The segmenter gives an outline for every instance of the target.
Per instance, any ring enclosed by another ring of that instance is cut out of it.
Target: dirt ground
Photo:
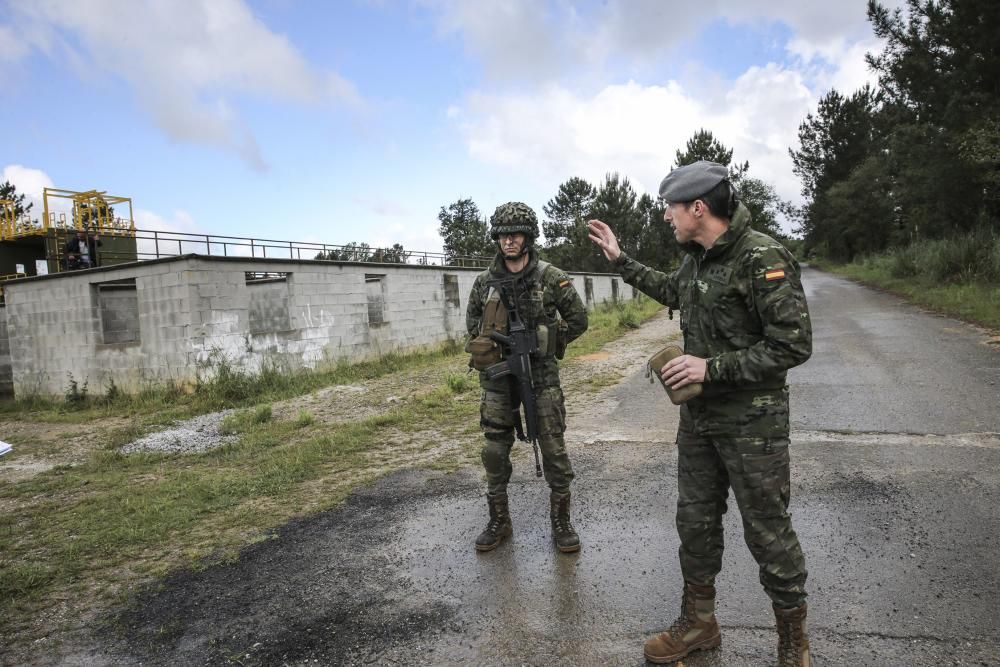
[[[568,419],[574,426],[574,439],[591,439],[607,428],[601,417],[609,408],[608,390],[640,366],[659,342],[677,336],[676,323],[660,313],[648,324],[606,345],[601,351],[578,357],[561,365],[561,376],[567,400]],[[425,393],[428,387],[442,386],[449,374],[465,372],[463,359],[358,383],[326,387],[308,394],[271,404],[274,420],[291,420],[304,410],[312,415],[317,425],[330,427],[382,414]],[[26,479],[59,465],[73,465],[83,461],[92,450],[105,447],[110,435],[129,426],[128,418],[110,418],[89,422],[84,429],[71,423],[8,420],[0,423],[1,439],[21,444],[17,457],[0,462],[0,480],[15,481]],[[465,474],[481,475],[476,461],[469,458],[468,434],[412,429],[389,438],[394,446],[373,449],[365,464],[365,473],[385,474],[402,469],[418,469],[442,462],[464,461]],[[79,602],[67,599],[60,602],[33,626],[31,634],[45,638],[39,646],[51,648],[64,664],[73,664],[75,653],[89,654],[87,629],[76,624],[73,619],[92,621],[105,613],[104,609],[81,606]],[[19,645],[0,664],[32,664],[39,657],[26,646]],[[330,493],[332,480],[309,482],[319,495]],[[513,459],[527,461],[531,455],[529,447],[515,447]],[[457,395],[454,400],[478,401],[478,390]],[[17,511],[9,500],[0,500],[0,511]],[[357,475],[344,474],[336,486],[348,483]],[[658,384],[649,390],[662,391]]]

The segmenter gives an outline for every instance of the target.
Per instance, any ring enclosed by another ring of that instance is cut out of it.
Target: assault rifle
[[[513,388],[512,413],[518,439],[532,444],[536,467],[536,476],[542,477],[542,469],[539,458],[537,413],[531,367],[531,355],[538,353],[538,342],[536,332],[527,328],[521,314],[518,301],[518,280],[513,277],[488,281],[487,285],[497,291],[508,314],[508,335],[493,330],[489,335],[492,339],[503,345],[505,360],[486,368],[484,372],[489,380],[509,377]],[[524,427],[521,419],[520,406],[524,407]]]

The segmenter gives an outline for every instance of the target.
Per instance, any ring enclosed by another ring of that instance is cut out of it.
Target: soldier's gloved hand
[[[661,379],[673,389],[678,389],[690,384],[704,382],[706,373],[707,360],[690,355],[681,355],[668,362],[661,370]]]
[[[588,237],[595,245],[599,246],[608,260],[613,262],[617,260],[621,253],[620,247],[614,234],[606,223],[596,219],[588,221]]]

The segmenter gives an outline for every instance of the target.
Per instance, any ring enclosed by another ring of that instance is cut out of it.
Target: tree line
[[[542,257],[566,270],[588,272],[608,271],[607,261],[588,239],[586,221],[597,218],[612,226],[624,251],[641,262],[655,266],[668,266],[678,262],[680,249],[674,241],[670,227],[663,222],[664,202],[646,193],[638,194],[627,177],[617,173],[608,173],[600,184],[595,185],[580,177],[573,177],[562,183],[553,197],[542,207],[540,253]],[[684,149],[676,151],[674,168],[700,160],[710,160],[729,166],[732,181],[740,197],[751,211],[754,228],[776,237],[783,237],[777,218],[783,213],[787,215],[791,204],[780,199],[772,185],[749,174],[749,162],[733,162],[733,151],[720,142],[709,130],[701,129],[688,140]],[[495,245],[489,235],[488,218],[470,198],[463,198],[441,209],[438,215],[445,253],[450,260],[471,256],[492,256],[495,252]]]
[[[987,231],[986,238],[995,235],[1000,195],[1000,32],[1000,4],[992,0],[908,0],[904,9],[890,10],[876,1],[869,0],[866,13],[876,36],[886,41],[881,53],[866,55],[869,68],[877,75],[878,85],[845,94],[833,89],[822,98],[815,114],[808,115],[799,128],[800,149],[790,151],[806,202],[797,214],[807,250],[840,261],[929,239],[947,239]]]
[[[739,194],[753,215],[753,226],[791,245],[802,253],[842,261],[919,241],[973,235],[995,245],[1000,192],[1000,3],[995,0],[907,0],[905,8],[890,10],[875,0],[869,0],[866,11],[875,35],[886,41],[883,50],[865,57],[879,84],[845,94],[833,88],[821,98],[816,112],[808,115],[798,128],[799,148],[789,148],[795,174],[801,179],[804,205],[796,207],[778,197],[770,183],[750,176],[748,162],[734,162],[732,152],[703,128],[678,151],[672,168],[704,158],[728,165]],[[577,176],[565,181],[544,207],[542,256],[569,270],[588,271],[608,269],[587,240],[585,220],[597,217],[611,224],[627,253],[647,264],[666,267],[676,262],[678,249],[662,219],[663,203],[647,194],[637,195],[626,176],[611,172],[596,186]],[[448,256],[493,254],[495,249],[487,234],[486,220],[472,200],[463,198],[439,212],[440,231]],[[783,237],[776,221],[781,214],[793,222],[802,242]]]

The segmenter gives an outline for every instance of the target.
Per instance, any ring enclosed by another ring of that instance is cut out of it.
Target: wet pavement
[[[469,469],[450,475],[415,470],[395,475],[355,494],[339,509],[287,525],[270,539],[245,548],[237,563],[176,574],[144,592],[126,611],[106,620],[93,651],[79,657],[79,664],[562,665],[642,665],[642,641],[676,616],[680,581],[673,518],[676,489],[675,410],[634,366],[620,385],[571,410],[568,440],[575,469],[574,523],[585,544],[580,554],[559,554],[550,543],[547,488],[533,476],[527,448],[520,447],[510,493],[515,535],[494,552],[478,555],[471,546],[486,517],[480,471]],[[805,278],[816,330],[815,357],[791,375],[794,425],[792,513],[809,565],[811,643],[816,665],[991,665],[1000,663],[1000,574],[1000,398],[1000,352],[985,333],[952,320],[923,313],[891,297],[809,270]],[[774,654],[773,618],[732,505],[726,520],[727,555],[718,583],[722,648],[685,659],[684,665],[770,665]],[[659,317],[650,324],[669,336],[677,325]]]

